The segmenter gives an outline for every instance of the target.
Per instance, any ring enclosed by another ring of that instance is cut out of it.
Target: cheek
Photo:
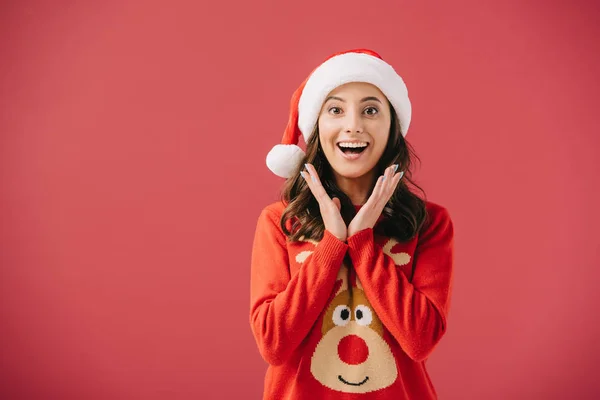
[[[379,124],[370,132],[373,132],[374,139],[376,143],[376,149],[383,151],[387,144],[389,138],[390,132],[389,125],[383,124]]]
[[[330,123],[326,122],[320,122],[318,126],[319,131],[319,135],[322,145],[326,147],[331,147],[332,145],[331,141],[334,136],[336,131],[334,126]]]
[[[334,124],[334,122],[325,118],[320,120],[319,121],[318,125],[319,127],[319,131],[325,133],[329,131],[333,130]]]

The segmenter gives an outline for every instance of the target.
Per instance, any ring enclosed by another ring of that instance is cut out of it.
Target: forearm
[[[384,325],[410,358],[419,361],[427,358],[446,330],[446,317],[443,306],[436,301],[449,295],[447,291],[444,295],[444,286],[448,278],[438,277],[441,279],[430,286],[416,287],[395,263],[393,259],[384,253],[382,249],[375,245],[373,234],[373,230],[369,228],[361,231],[349,238],[349,254],[366,295],[374,309]]]
[[[283,290],[279,291],[264,286],[254,292],[251,313],[251,326],[260,351],[266,361],[274,365],[284,362],[308,334],[321,312],[325,307],[336,280],[338,271],[348,248],[347,244],[342,242],[326,231],[323,238],[304,262],[298,271],[289,281]],[[256,266],[255,270],[260,272],[260,267]]]

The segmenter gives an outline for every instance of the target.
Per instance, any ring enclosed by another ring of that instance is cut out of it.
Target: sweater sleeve
[[[251,290],[250,325],[260,353],[266,362],[273,365],[280,365],[286,360],[305,338],[325,307],[335,283],[336,277],[349,246],[326,230],[322,239],[293,276],[290,276],[290,268],[285,236],[279,225],[279,219],[274,212],[265,208],[259,217],[254,238],[251,260]]]
[[[349,254],[365,293],[378,316],[391,334],[410,358],[416,361],[426,360],[445,332],[451,293],[453,261],[453,225],[446,209],[441,207],[430,214],[431,220],[419,237],[413,257],[413,268],[414,272],[412,282],[407,277],[395,264],[391,257],[383,253],[383,249],[375,245],[372,228],[365,229],[348,238]]]

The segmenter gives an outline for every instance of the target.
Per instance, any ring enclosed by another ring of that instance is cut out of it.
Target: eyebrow
[[[362,99],[361,98],[361,102],[365,102],[371,100],[381,103],[381,102],[377,97],[371,96],[369,96]],[[326,102],[333,99],[336,100],[343,102],[345,102],[345,100],[339,97],[335,96],[330,96],[324,101]]]

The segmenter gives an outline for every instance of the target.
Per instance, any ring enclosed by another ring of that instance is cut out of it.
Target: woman
[[[405,84],[396,71],[372,50],[359,49],[335,54],[314,70],[293,95],[290,118],[281,144],[275,146],[267,157],[267,165],[276,175],[287,178],[281,200],[263,208],[257,223],[251,261],[251,293],[250,324],[260,353],[269,365],[265,378],[264,399],[436,399],[437,395],[426,369],[425,362],[446,331],[452,280],[453,228],[447,209],[414,195],[406,183],[412,183],[410,170],[413,154],[404,138],[410,125],[411,106]],[[297,145],[300,134],[306,141],[306,154]]]

